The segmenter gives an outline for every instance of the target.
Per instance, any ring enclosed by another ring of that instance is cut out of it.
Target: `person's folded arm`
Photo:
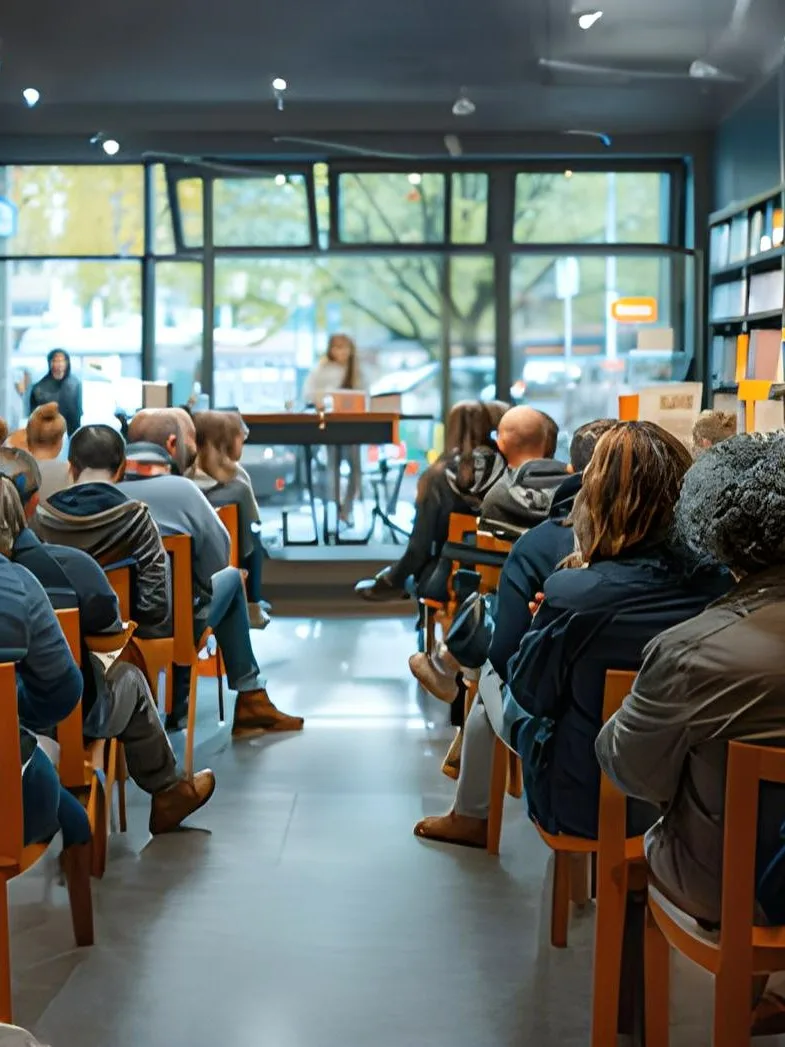
[[[670,642],[667,638],[654,640],[648,647],[643,664],[630,693],[619,710],[603,727],[595,743],[596,754],[601,768],[623,792],[653,804],[667,805],[674,799],[680,783],[683,768],[690,746],[688,691],[688,671],[678,653],[667,646]]]
[[[68,716],[81,699],[83,684],[82,674],[73,657],[50,602],[42,586],[32,575],[26,572],[25,586],[24,619],[15,621],[15,643],[20,645],[17,670],[22,686],[20,690],[20,719],[29,730],[39,731],[51,728]]]
[[[523,636],[518,650],[509,661],[506,675],[510,696],[523,711],[534,717],[557,720],[563,713],[566,685],[569,672],[569,651],[567,643],[567,628],[574,611],[552,606],[546,598],[537,612],[527,633]]]

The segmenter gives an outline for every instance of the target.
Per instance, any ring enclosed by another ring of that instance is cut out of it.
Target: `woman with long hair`
[[[446,597],[446,576],[439,570],[441,549],[447,539],[450,513],[459,512],[476,515],[487,492],[503,473],[504,465],[496,450],[493,437],[504,406],[495,401],[493,406],[476,401],[464,401],[455,405],[450,412],[445,431],[445,450],[420,478],[417,489],[415,519],[406,550],[398,562],[386,568],[373,579],[359,582],[355,589],[367,600],[399,599],[412,584],[419,595],[427,594],[438,599]]]
[[[196,434],[197,458],[187,474],[200,488],[215,508],[230,504],[237,504],[241,566],[247,571],[246,588],[250,623],[254,628],[264,628],[270,621],[262,602],[262,573],[264,554],[260,536],[258,508],[253,491],[238,463],[244,437],[241,417],[236,413],[210,410],[194,414]]]
[[[330,336],[326,352],[307,377],[303,390],[303,398],[307,404],[312,404],[320,409],[324,407],[326,397],[341,390],[364,391],[365,385],[359,368],[357,348],[353,339],[344,333],[335,333]],[[346,524],[352,523],[354,501],[361,494],[361,472],[360,451],[359,447],[348,447],[342,450],[342,459],[348,461],[350,469],[348,485],[339,507],[339,519]],[[328,448],[328,480],[338,489],[340,482],[340,461],[336,449]]]
[[[487,842],[487,823],[494,730],[523,756],[524,783],[531,816],[546,830],[594,838],[597,832],[600,773],[593,746],[601,727],[605,674],[609,669],[634,670],[640,667],[645,646],[659,633],[695,615],[727,591],[732,579],[724,570],[691,557],[673,536],[674,509],[692,457],[679,440],[652,422],[617,423],[599,438],[573,509],[574,554],[547,581],[531,625],[507,666],[507,687],[502,690],[498,675],[488,671],[480,682],[480,695],[488,722],[475,732],[476,718],[467,720],[458,797],[447,816],[425,819],[414,828],[418,836],[482,848]],[[630,804],[630,817],[634,831],[642,831],[654,820],[650,807]]]
[[[27,449],[37,460],[41,477],[41,485],[39,491],[40,500],[47,501],[50,495],[71,485],[71,480],[67,461],[63,461],[60,457],[66,432],[66,421],[60,413],[56,401],[36,407],[28,419],[26,430]]]

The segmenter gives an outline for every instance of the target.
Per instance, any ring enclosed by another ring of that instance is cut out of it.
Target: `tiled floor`
[[[64,890],[48,883],[52,862],[12,885],[17,1020],[54,1047],[327,1047],[527,1047],[575,1047],[589,1043],[592,913],[574,919],[569,950],[553,951],[548,944],[548,854],[517,805],[508,807],[501,858],[426,844],[411,837],[411,826],[420,815],[446,809],[452,786],[438,771],[448,738],[444,707],[418,696],[405,665],[414,640],[408,620],[311,621],[277,620],[257,641],[259,655],[269,671],[271,693],[282,707],[309,717],[303,735],[231,742],[228,729],[215,727],[214,687],[201,688],[198,762],[215,768],[219,791],[186,833],[150,840],[145,798],[133,791],[128,835],[113,838],[108,874],[96,887],[97,943],[91,950],[73,950]],[[678,966],[674,983],[675,1047],[706,1046],[710,995],[697,973]]]

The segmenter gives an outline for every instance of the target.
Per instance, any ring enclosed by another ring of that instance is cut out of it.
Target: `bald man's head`
[[[164,448],[176,464],[180,473],[184,474],[194,462],[197,453],[195,428],[192,418],[181,408],[142,409],[135,415],[129,426],[129,443],[150,442]]]
[[[540,412],[528,406],[516,406],[506,412],[499,423],[497,445],[511,468],[517,468],[527,461],[546,457],[547,434],[544,419]]]

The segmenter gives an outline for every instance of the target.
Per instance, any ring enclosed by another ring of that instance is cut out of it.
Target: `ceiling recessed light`
[[[110,156],[116,156],[120,149],[120,145],[118,141],[110,138],[103,140],[101,144],[105,153]]]
[[[287,81],[283,78],[277,77],[272,80],[272,87],[274,91],[285,91],[288,86]]]
[[[589,12],[585,12],[578,17],[578,24],[582,30],[590,30],[603,16],[603,10],[596,10]]]
[[[40,101],[40,93],[36,88],[28,87],[22,91],[23,98],[28,107],[32,108]]]
[[[287,177],[284,173],[280,173],[275,176],[274,182],[277,186],[282,187],[287,184]]]
[[[565,178],[570,179],[573,177],[573,171],[569,169],[566,169],[564,173]]]
[[[410,173],[408,176],[408,180],[411,185],[415,186],[419,186],[422,182],[422,175],[418,173]]]
[[[459,95],[452,108],[453,115],[458,116],[471,116],[476,110],[476,106],[468,96],[466,88],[461,88]]]

